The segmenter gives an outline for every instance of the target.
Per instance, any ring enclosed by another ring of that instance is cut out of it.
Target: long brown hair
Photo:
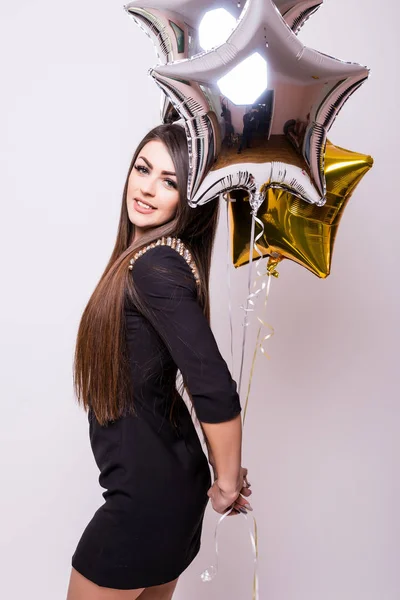
[[[134,302],[142,314],[152,322],[154,317],[141,300],[135,288],[129,267],[129,261],[138,250],[163,236],[175,236],[180,238],[190,250],[197,266],[200,278],[198,300],[209,323],[210,321],[209,290],[209,280],[211,259],[219,213],[218,199],[192,209],[188,204],[186,194],[188,174],[188,151],[185,130],[178,124],[164,124],[156,127],[146,134],[137,147],[130,164],[124,187],[119,223],[115,245],[107,265],[82,315],[78,330],[73,367],[74,390],[78,401],[86,411],[91,408],[99,423],[104,425],[117,419],[126,412],[135,414],[132,397],[134,384],[131,380],[126,340],[126,328],[124,310],[127,300]],[[137,242],[133,243],[135,225],[129,219],[126,200],[129,176],[141,149],[153,139],[164,143],[169,152],[175,168],[179,197],[179,204],[174,218],[168,222],[145,231]]]

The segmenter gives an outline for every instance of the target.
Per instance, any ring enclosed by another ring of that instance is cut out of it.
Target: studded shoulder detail
[[[200,280],[198,270],[196,265],[189,250],[185,246],[183,242],[179,238],[173,237],[167,237],[163,236],[156,241],[146,246],[139,251],[130,259],[128,268],[131,270],[135,261],[141,256],[150,249],[162,245],[167,245],[174,249],[184,258],[191,269],[198,287],[200,284]]]

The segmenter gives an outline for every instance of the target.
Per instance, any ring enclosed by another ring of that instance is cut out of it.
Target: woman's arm
[[[185,385],[189,391],[199,421],[204,424],[219,424],[230,421],[239,415],[241,408],[236,382],[232,378],[226,363],[219,350],[209,324],[197,300],[196,282],[186,260],[172,248],[166,245],[160,245],[149,250],[136,260],[131,271],[136,290],[152,315],[151,323],[164,342],[183,377]],[[215,457],[219,463],[220,452],[213,446],[212,451],[219,454]]]
[[[214,470],[214,477],[219,480],[208,491],[216,512],[223,512],[232,504],[235,508],[247,504],[241,495],[252,493],[242,486],[248,470],[241,467],[241,445],[242,441],[241,408],[237,387],[219,350],[214,335],[197,299],[196,281],[185,259],[169,246],[160,245],[149,250],[136,260],[131,271],[136,290],[149,310],[151,323],[164,342],[181,373],[203,431],[209,452],[209,460]]]
[[[208,451],[209,461],[214,471],[214,482],[208,492],[214,510],[222,514],[230,509],[232,515],[249,510],[253,510],[248,499],[252,493],[247,482],[247,470],[241,466],[242,425],[240,414],[233,419],[222,423],[204,423],[200,422],[204,435]]]
[[[209,460],[214,472],[214,480],[218,480],[218,486],[224,491],[229,494],[239,492],[242,486],[241,477],[241,473],[242,423],[240,414],[230,420],[220,423],[210,423],[200,422],[204,434],[209,456]]]
[[[208,456],[208,460],[213,470],[214,476],[214,480],[218,478],[218,475],[215,462],[215,458],[209,441],[208,440],[207,436],[202,423],[200,422],[199,422],[203,433],[203,437],[205,444],[206,442]]]

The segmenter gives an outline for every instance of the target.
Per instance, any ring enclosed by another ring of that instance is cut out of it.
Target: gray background
[[[102,501],[97,470],[89,446],[86,415],[75,403],[72,388],[72,359],[77,328],[82,311],[103,270],[114,243],[124,181],[133,150],[144,133],[159,122],[159,90],[146,73],[157,62],[152,43],[114,0],[54,2],[47,0],[1,2],[0,8],[1,95],[0,108],[2,333],[1,340],[1,593],[7,599],[53,600],[64,598],[70,571],[70,559],[82,531]],[[273,282],[267,318],[277,331],[267,345],[271,360],[259,356],[244,432],[243,465],[248,467],[259,538],[260,600],[397,600],[399,592],[399,499],[398,318],[399,293],[397,246],[399,219],[398,176],[398,4],[393,0],[380,4],[365,0],[328,0],[300,33],[302,41],[332,56],[369,65],[371,78],[349,99],[329,135],[335,144],[374,156],[375,165],[356,190],[343,216],[336,242],[331,276],[323,282],[289,260],[282,263],[280,279]],[[202,583],[198,574],[213,560],[213,530],[219,516],[209,506],[205,520],[201,552],[179,581],[176,600],[251,600],[252,558],[245,518],[225,519],[221,527],[219,576],[210,584]],[[222,211],[212,275],[213,326],[220,348],[231,367],[226,276],[226,223]],[[246,269],[232,270],[236,379],[241,335],[241,304],[245,296]],[[255,339],[249,331],[249,348]]]

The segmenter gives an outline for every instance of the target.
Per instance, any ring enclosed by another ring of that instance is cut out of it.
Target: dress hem
[[[201,544],[199,543],[196,547],[189,560],[179,569],[170,575],[164,575],[159,581],[154,576],[151,581],[147,580],[141,580],[133,574],[134,566],[109,567],[96,565],[89,565],[73,555],[71,562],[73,568],[86,578],[100,587],[104,587],[121,590],[132,590],[160,585],[168,583],[174,580],[182,574],[190,565],[199,553]]]

